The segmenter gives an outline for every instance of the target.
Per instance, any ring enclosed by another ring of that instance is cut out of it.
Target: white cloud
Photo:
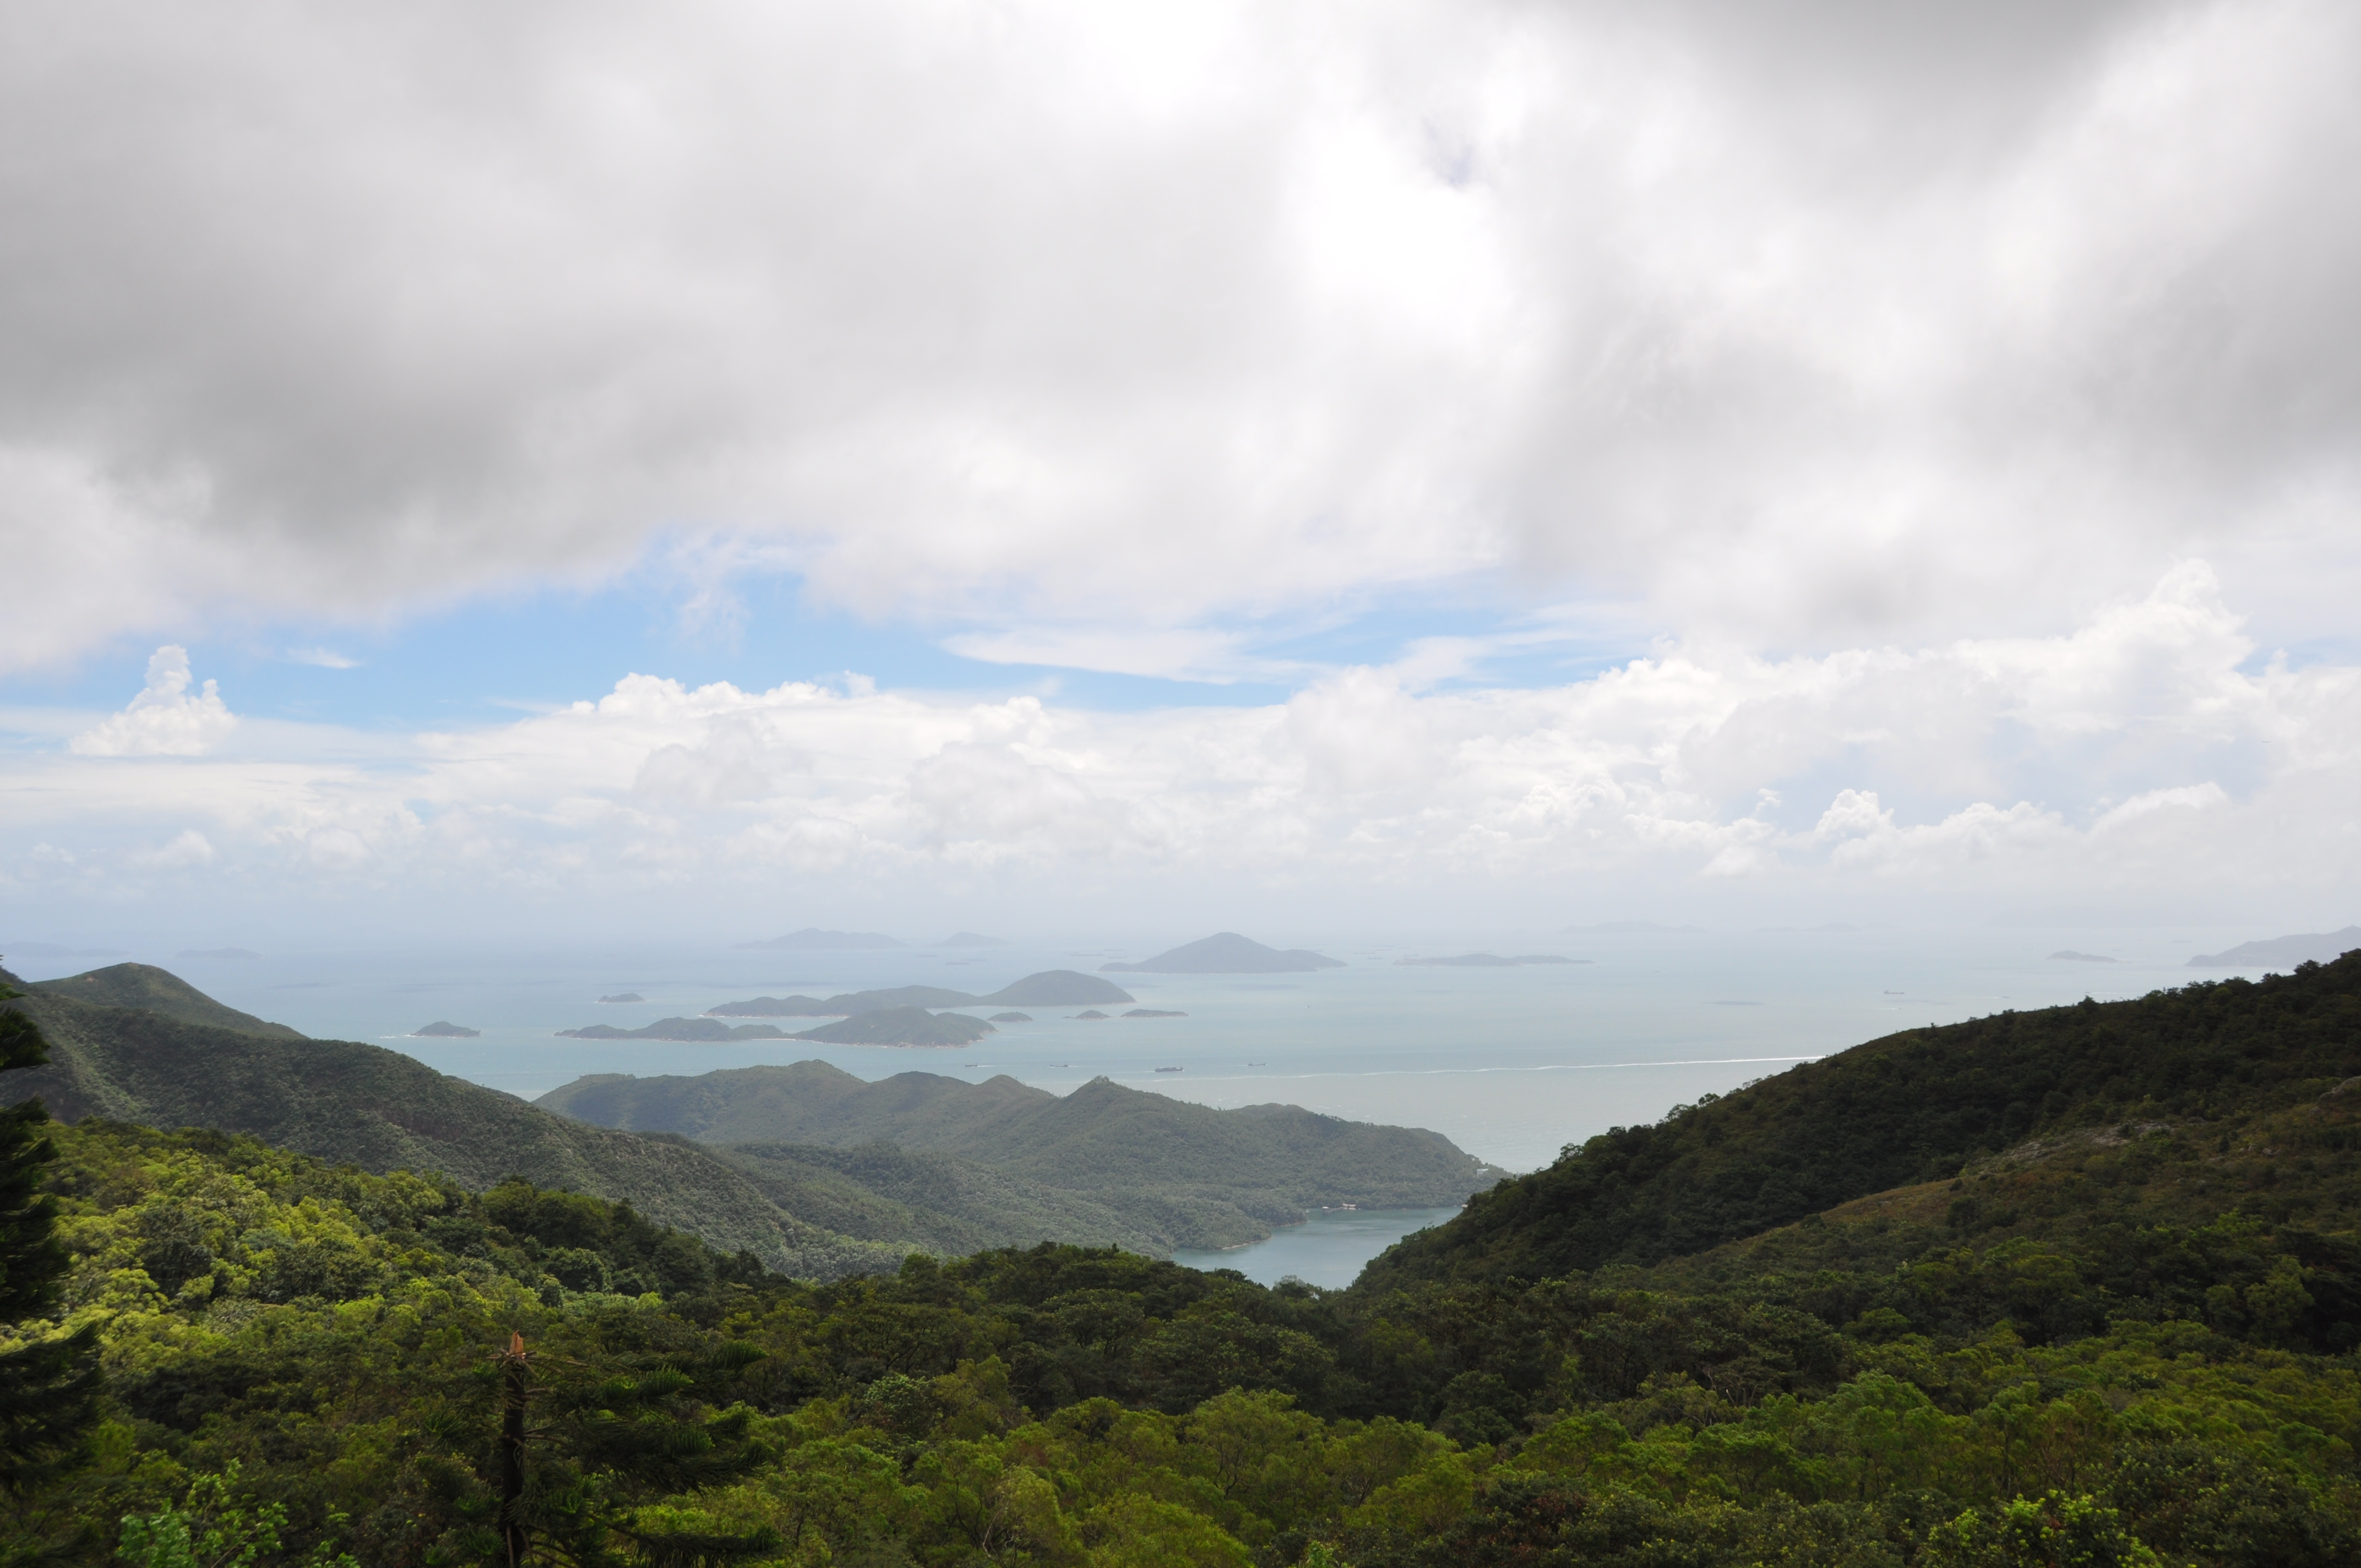
[[[133,855],[133,863],[146,869],[164,871],[183,869],[214,863],[217,852],[205,836],[192,828],[183,830],[166,844],[151,852]]]
[[[2361,669],[2247,670],[2239,624],[2199,570],[2180,569],[2145,598],[2101,609],[2073,633],[1769,660],[1707,646],[1673,647],[1588,679],[1545,689],[1412,689],[1385,669],[1348,670],[1274,705],[1105,714],[1029,696],[989,701],[795,682],[761,692],[631,675],[604,696],[476,730],[420,735],[391,750],[338,751],[298,726],[254,727],[236,754],[126,770],[88,755],[0,754],[0,844],[48,844],[134,879],[154,842],[186,824],[245,885],[440,908],[652,909],[675,895],[704,916],[826,892],[929,909],[958,885],[1077,916],[1183,896],[1304,901],[1361,918],[1424,914],[1447,894],[1510,911],[1680,884],[1702,899],[1832,902],[1848,919],[1879,897],[1955,914],[2043,896],[2158,906],[2332,896],[2361,877],[2361,847],[2345,826],[2361,775]]]
[[[239,722],[218,694],[216,682],[208,678],[197,695],[188,693],[193,677],[186,651],[176,644],[159,647],[148,662],[145,687],[122,712],[71,738],[69,750],[79,756],[201,756],[227,738]]]
[[[2092,826],[2094,833],[2113,831],[2160,812],[2173,809],[2203,811],[2230,806],[2230,796],[2218,784],[2209,782],[2196,785],[2162,788],[2142,793],[2109,810]]]
[[[347,670],[359,667],[360,662],[326,647],[289,648],[285,656],[292,663],[333,670]]]
[[[477,6],[149,8],[102,2],[0,17],[0,185],[25,214],[0,269],[0,505],[15,587],[0,661],[13,669],[223,615],[380,616],[516,581],[598,578],[654,554],[715,615],[737,573],[794,570],[826,602],[939,621],[974,656],[1172,674],[1235,671],[1235,629],[1472,575],[1632,602],[1686,639],[1811,649],[2054,630],[2193,554],[2217,560],[2287,637],[2336,632],[2360,577],[2356,272],[2361,14],[2326,0],[2170,0],[1872,19],[1858,5],[1407,4],[783,7],[523,5],[488,34]]]

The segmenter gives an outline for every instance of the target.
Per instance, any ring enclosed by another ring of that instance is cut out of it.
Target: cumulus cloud
[[[204,754],[226,738],[238,723],[218,693],[216,682],[208,678],[196,695],[190,695],[192,674],[187,652],[176,644],[159,647],[148,661],[145,687],[124,710],[71,739],[70,749],[76,755],[107,757],[170,755],[193,756]]]
[[[2189,555],[2209,555],[2298,635],[2331,630],[2361,574],[2353,531],[2361,367],[2347,281],[2361,266],[2359,14],[2327,0],[2165,0],[1894,12],[1847,5],[1482,3],[784,7],[697,0],[656,13],[614,4],[292,9],[247,0],[186,13],[99,0],[0,17],[0,185],[16,219],[0,269],[0,521],[19,549],[0,658],[16,667],[231,610],[374,617],[510,580],[594,577],[653,558],[709,605],[743,572],[795,572],[830,603],[934,619],[976,656],[1195,674],[1235,668],[1237,628],[1469,575],[1633,600],[1682,636],[1809,649],[2056,630]]]
[[[153,867],[147,846],[193,817],[205,825],[174,840],[259,884],[435,900],[456,887],[563,907],[676,891],[704,911],[825,888],[924,905],[963,878],[1067,912],[1131,908],[1147,889],[1222,888],[1224,898],[1298,896],[1368,919],[1423,913],[1442,889],[1480,890],[1495,908],[1545,909],[1623,890],[1686,885],[1702,898],[1928,900],[1949,915],[2049,892],[2080,904],[2326,896],[2361,876],[2361,850],[2344,823],[2361,776],[2361,669],[2246,665],[2251,648],[2203,570],[2186,566],[2068,634],[1768,658],[1707,646],[1670,647],[1584,680],[1541,689],[1415,688],[1387,669],[1348,669],[1270,706],[1104,713],[1029,696],[980,702],[850,684],[790,683],[761,691],[633,674],[602,697],[481,729],[417,735],[400,757],[332,761],[294,727],[247,736],[236,754],[126,771],[82,753],[0,761],[10,840],[62,846],[81,865]]]
[[[133,863],[144,869],[169,871],[211,864],[216,858],[216,852],[208,839],[195,829],[185,829],[170,841],[152,851],[132,856]]]

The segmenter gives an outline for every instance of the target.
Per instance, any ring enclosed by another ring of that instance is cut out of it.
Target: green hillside
[[[2185,1121],[2294,1103],[2361,1071],[2361,953],[2257,983],[2236,980],[2152,993],[2139,1000],[2003,1014],[1956,1025],[1904,1032],[1795,1068],[1724,1098],[1706,1096],[1651,1126],[1618,1128],[1570,1148],[1551,1167],[1482,1194],[1455,1223],[1400,1245],[1370,1268],[1372,1286],[1444,1278],[1546,1278],[1618,1263],[1650,1264],[1768,1230],[1872,1192],[1955,1174],[1964,1164],[2042,1133],[2156,1119]]]
[[[685,1076],[588,1075],[552,1091],[533,1102],[545,1110],[602,1126],[673,1133],[714,1144],[765,1142],[837,1146],[892,1141],[917,1150],[954,1151],[1024,1108],[1038,1108],[1056,1097],[1001,1074],[977,1085],[939,1074],[907,1071],[872,1083],[816,1058],[790,1065],[764,1065]]]
[[[1142,1255],[1162,1256],[1176,1244],[1170,1233],[1157,1229],[1155,1215],[1139,1216],[1089,1193],[1060,1190],[971,1161],[877,1143],[842,1147],[756,1143],[719,1146],[715,1152],[742,1170],[754,1184],[783,1207],[840,1234],[868,1240],[912,1243],[937,1255],[954,1256],[996,1247],[1029,1245],[1047,1238],[1115,1245]],[[1266,1228],[1250,1222],[1239,1229],[1246,1238],[1268,1233]]]
[[[50,1065],[0,1079],[0,1093],[11,1102],[38,1095],[57,1118],[71,1122],[92,1116],[170,1127],[203,1127],[252,1135],[280,1147],[379,1172],[401,1169],[440,1174],[470,1189],[487,1189],[510,1177],[631,1203],[653,1220],[691,1232],[728,1252],[750,1251],[773,1268],[826,1277],[854,1268],[891,1266],[903,1250],[848,1241],[783,1212],[737,1170],[694,1146],[596,1128],[540,1111],[515,1098],[434,1070],[398,1052],[368,1045],[249,1034],[184,1022],[157,1012],[98,1005],[42,990],[22,1003],[50,1042]]]
[[[269,1022],[218,1003],[164,969],[137,963],[123,963],[58,980],[19,984],[28,992],[107,1006],[147,1010],[182,1022],[280,1038],[298,1039],[305,1037],[288,1025]]]
[[[880,1144],[958,1163],[928,1167],[973,1191],[1001,1193],[994,1220],[966,1200],[944,1209],[980,1227],[961,1233],[1001,1240],[1040,1237],[1113,1242],[1157,1254],[1180,1246],[1227,1246],[1260,1238],[1318,1206],[1427,1207],[1457,1203],[1501,1174],[1432,1132],[1345,1122],[1283,1105],[1218,1111],[1097,1080],[1061,1098],[999,1075],[983,1084],[913,1071],[871,1084],[814,1060],[674,1078],[592,1077],[559,1088],[537,1104],[604,1125],[676,1133],[713,1145],[743,1163],[749,1145],[790,1152],[763,1157],[811,1162],[796,1146],[841,1149]]]

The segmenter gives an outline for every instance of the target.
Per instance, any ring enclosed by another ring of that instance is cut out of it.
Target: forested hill
[[[251,1135],[278,1146],[378,1172],[403,1169],[438,1173],[475,1190],[488,1189],[510,1176],[633,1204],[653,1219],[693,1233],[726,1252],[751,1251],[771,1267],[815,1278],[892,1265],[906,1249],[838,1236],[784,1212],[735,1168],[685,1143],[588,1126],[536,1110],[515,1097],[438,1072],[402,1054],[373,1046],[212,1026],[158,1011],[82,1002],[46,984],[22,1003],[49,1039],[50,1064],[0,1079],[0,1096],[12,1102],[38,1095],[58,1119],[74,1123],[91,1116],[169,1127],[195,1126]],[[198,1003],[219,1006],[185,986]]]
[[[1097,1079],[1063,1097],[998,1075],[981,1084],[915,1070],[870,1083],[820,1060],[675,1076],[594,1075],[560,1087],[534,1102],[545,1109],[606,1126],[676,1133],[713,1145],[793,1144],[844,1148],[883,1140],[909,1150],[971,1159],[1057,1187],[1249,1187],[1286,1193],[1290,1203],[1418,1207],[1455,1204],[1503,1174],[1431,1131],[1345,1121],[1280,1104],[1219,1110]]]
[[[1322,1206],[1434,1207],[1457,1204],[1503,1174],[1432,1131],[1350,1122],[1279,1104],[1222,1111],[1097,1080],[1061,1097],[1000,1075],[980,1084],[925,1072],[905,1072],[872,1084],[818,1060],[675,1077],[591,1076],[557,1089],[537,1104],[599,1125],[688,1135],[748,1169],[782,1205],[856,1236],[913,1236],[944,1251],[1046,1236],[1116,1242],[1140,1251],[1242,1245]]]
[[[2181,1122],[2281,1108],[2361,1073],[2361,951],[2284,976],[2202,983],[2114,1003],[2091,1002],[1895,1034],[1670,1113],[1655,1125],[1614,1129],[1568,1151],[1550,1168],[1481,1193],[1455,1223],[1408,1239],[1371,1265],[1356,1288],[1376,1291],[1420,1281],[1560,1277],[1609,1264],[1652,1264],[1763,1232],[1871,1193],[1955,1174],[1965,1162],[2044,1132],[2167,1118]]]
[[[182,1022],[277,1038],[302,1039],[301,1033],[287,1025],[261,1019],[220,1003],[163,968],[126,961],[69,977],[23,986],[33,993],[115,1007],[149,1011]]]

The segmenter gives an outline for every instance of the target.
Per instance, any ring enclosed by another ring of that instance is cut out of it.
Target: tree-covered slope
[[[1406,1240],[1372,1265],[1363,1282],[1374,1289],[1422,1279],[1547,1278],[1619,1263],[1650,1264],[1768,1230],[1867,1194],[1955,1173],[1966,1163],[2043,1131],[2157,1117],[2180,1120],[2291,1104],[2361,1071],[2361,952],[2284,976],[2194,985],[2131,1001],[2013,1013],[1890,1036],[1674,1113],[1654,1125],[1615,1129],[1566,1152],[1554,1166],[1481,1193],[1455,1223]]]
[[[631,1203],[652,1219],[695,1234],[728,1252],[750,1251],[774,1268],[829,1277],[851,1268],[889,1266],[900,1252],[839,1237],[782,1211],[731,1167],[695,1146],[589,1126],[544,1113],[510,1095],[442,1074],[398,1052],[368,1045],[256,1035],[183,1022],[154,1011],[104,1006],[38,992],[22,1003],[50,1041],[51,1063],[0,1083],[11,1100],[38,1096],[61,1121],[96,1116],[152,1125],[204,1127],[255,1135],[274,1146],[379,1172],[404,1169],[442,1174],[469,1188],[487,1189],[510,1177]]]
[[[981,1084],[916,1071],[868,1084],[826,1063],[816,1061],[655,1079],[598,1074],[546,1094],[537,1104],[601,1124],[680,1134],[707,1142],[758,1178],[778,1200],[854,1235],[879,1235],[906,1223],[911,1234],[977,1246],[1045,1239],[1122,1245],[1159,1255],[1179,1247],[1224,1247],[1257,1240],[1320,1206],[1422,1207],[1455,1204],[1499,1174],[1433,1132],[1342,1121],[1284,1105],[1220,1111],[1097,1080],[1061,1098],[999,1075]],[[827,1151],[862,1151],[856,1162]]]
[[[1054,1239],[1083,1245],[1115,1245],[1144,1255],[1163,1256],[1176,1245],[1194,1244],[1200,1228],[1212,1237],[1250,1239],[1267,1233],[1267,1226],[1253,1221],[1192,1229],[1182,1238],[1100,1195],[1058,1189],[965,1159],[874,1143],[844,1147],[756,1143],[716,1146],[715,1152],[745,1172],[774,1202],[830,1230],[862,1239],[909,1242],[946,1256]]]
[[[1458,1202],[1496,1178],[1499,1172],[1430,1130],[1351,1122],[1279,1104],[1223,1111],[1122,1086],[1103,1077],[972,1136],[957,1152],[1038,1180],[1087,1190],[1191,1188],[1268,1191],[1297,1208],[1355,1203],[1375,1207],[1420,1207]]]
[[[1298,1219],[1305,1208],[1349,1203],[1378,1207],[1422,1207],[1459,1202],[1499,1174],[1433,1132],[1345,1121],[1283,1105],[1221,1111],[1097,1080],[1061,1098],[999,1075],[981,1085],[917,1071],[867,1084],[822,1062],[659,1078],[599,1075],[554,1090],[539,1105],[604,1124],[678,1133],[717,1145],[805,1145],[846,1147],[880,1142],[984,1166],[1046,1189],[1083,1195],[1126,1218],[1126,1234],[1165,1238],[1153,1245],[1233,1245]]]
[[[957,1149],[1020,1110],[1048,1104],[1055,1096],[1000,1074],[979,1085],[939,1074],[913,1071],[870,1082],[818,1059],[786,1065],[765,1065],[678,1076],[588,1075],[551,1091],[533,1102],[544,1109],[599,1125],[676,1134],[719,1145],[752,1142],[844,1146],[889,1140],[917,1150]]]

